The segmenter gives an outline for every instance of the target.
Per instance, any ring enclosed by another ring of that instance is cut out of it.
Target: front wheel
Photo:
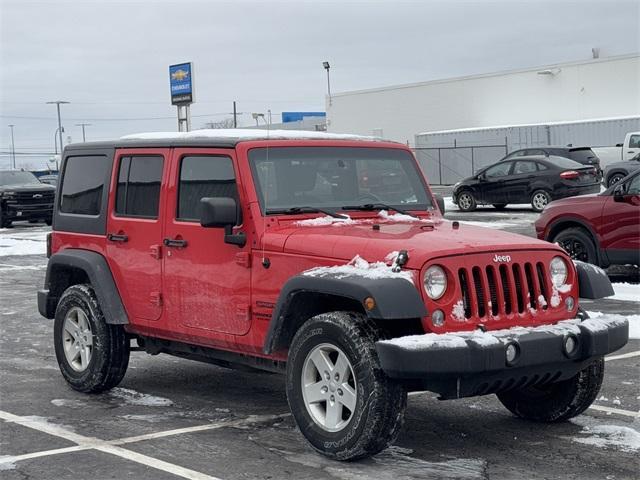
[[[567,228],[556,235],[552,241],[562,247],[570,256],[573,260],[577,260],[588,263],[598,265],[596,246],[588,233],[584,230],[580,228]]]
[[[542,212],[547,205],[551,202],[551,195],[547,191],[543,190],[538,190],[533,193],[531,200],[531,204],[534,211],[538,212]]]
[[[620,173],[616,173],[609,178],[607,186],[610,187],[614,185],[624,178],[625,176],[624,174]]]
[[[377,328],[363,315],[347,312],[332,312],[313,317],[298,330],[292,342],[287,363],[286,386],[289,405],[298,427],[309,442],[318,452],[336,460],[353,460],[373,455],[385,449],[396,437],[403,423],[407,394],[403,387],[386,376],[380,366],[375,346],[378,336]]]
[[[471,192],[467,191],[464,191],[458,195],[457,204],[460,210],[465,211],[472,211],[477,208],[477,204],[476,200]]]
[[[130,348],[128,339],[122,325],[112,325],[106,323],[93,289],[90,285],[81,284],[69,287],[63,294],[56,309],[54,325],[54,344],[56,356],[62,375],[73,389],[87,393],[95,393],[107,390],[117,385],[125,375],[128,365]]]
[[[600,358],[570,379],[542,386],[535,386],[512,390],[497,394],[499,401],[512,413],[522,418],[540,422],[561,422],[577,416],[586,410],[596,398],[602,385],[604,373],[604,360]]]

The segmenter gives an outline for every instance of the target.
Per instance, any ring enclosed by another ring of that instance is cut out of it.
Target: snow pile
[[[377,216],[385,220],[397,222],[425,222],[429,221],[420,218],[409,215],[397,213],[394,214],[390,213],[386,210],[380,210]]]
[[[629,323],[629,339],[640,339],[640,314],[633,315],[628,315],[619,318],[626,318]],[[592,321],[609,318],[612,316],[610,315],[602,313],[604,312],[595,311],[588,311],[587,313]]]
[[[346,140],[374,141],[380,139],[376,137],[347,134],[340,134],[311,131],[285,130],[236,129],[200,129],[187,132],[151,132],[132,134],[120,137],[123,140],[174,140],[197,139],[225,139],[252,140],[275,139],[313,139]]]
[[[117,387],[108,392],[108,395],[124,400],[128,404],[132,405],[153,406],[169,406],[174,405],[172,401],[166,398],[141,393],[131,389]]]
[[[326,216],[320,217],[298,221],[293,224],[299,226],[334,226],[351,225],[359,222],[354,220],[350,217],[346,215],[342,218],[333,217],[328,215]]]
[[[576,442],[601,448],[612,447],[625,452],[637,452],[640,448],[640,433],[634,429],[629,427],[613,425],[600,425],[598,426],[585,426],[580,434],[590,436],[578,437],[573,437],[572,440]]]
[[[49,229],[33,229],[22,231],[17,231],[14,229],[0,229],[0,256],[27,255],[46,255],[46,237]]]
[[[640,284],[618,283],[614,283],[612,284],[615,294],[611,297],[607,297],[610,299],[636,302],[640,302]]]
[[[368,262],[357,254],[350,262],[345,265],[341,265],[326,267],[318,267],[302,272],[302,275],[314,277],[330,277],[340,279],[351,277],[358,277],[371,279],[398,278],[406,280],[413,284],[414,278],[413,272],[406,270],[402,270],[398,272],[394,272],[391,266],[384,262]],[[390,254],[385,258],[390,258]]]
[[[544,325],[533,327],[517,327],[487,332],[476,330],[468,332],[461,332],[440,334],[432,333],[401,337],[382,341],[389,344],[412,350],[423,350],[435,347],[465,348],[469,342],[482,346],[502,344],[526,334],[533,333],[546,333],[563,336],[569,333],[580,335],[578,324],[592,332],[601,331],[610,327],[619,325],[627,320],[623,316],[617,315],[604,316],[600,318],[588,319],[582,322],[577,319],[562,321],[554,325]]]
[[[13,456],[5,455],[0,455],[0,471],[12,470],[16,468],[16,464]]]

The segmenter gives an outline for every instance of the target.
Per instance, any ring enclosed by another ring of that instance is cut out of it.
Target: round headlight
[[[553,285],[558,288],[565,284],[567,279],[568,271],[567,265],[561,257],[557,256],[551,260],[550,265],[550,274]]]
[[[447,287],[447,279],[445,271],[439,266],[432,266],[427,269],[424,278],[424,287],[427,294],[431,299],[436,300],[443,296]]]

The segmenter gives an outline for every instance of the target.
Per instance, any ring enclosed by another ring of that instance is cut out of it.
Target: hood
[[[602,203],[606,200],[606,196],[605,196],[600,193],[590,194],[568,197],[551,202],[545,209],[546,212],[549,209],[558,208],[556,207],[566,208],[573,205],[578,205],[582,207],[589,204],[598,204]]]
[[[347,262],[357,255],[368,261],[383,261],[388,254],[395,251],[407,250],[409,254],[408,268],[420,269],[425,262],[438,257],[444,256],[486,252],[502,252],[522,250],[560,249],[554,245],[525,236],[488,228],[473,226],[462,223],[455,229],[454,222],[437,219],[430,221],[400,223],[396,222],[375,222],[380,228],[375,230],[373,222],[344,225],[300,226],[292,222],[268,229],[265,235],[265,242],[268,247],[291,254],[330,258]]]

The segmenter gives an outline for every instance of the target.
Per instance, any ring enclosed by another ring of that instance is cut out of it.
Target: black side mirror
[[[625,191],[624,185],[620,184],[615,187],[613,193],[613,197],[615,202],[622,202],[624,201],[624,197]]]
[[[485,173],[481,173],[477,175],[477,179],[480,181],[485,181],[486,179],[486,175]]]
[[[439,208],[442,215],[446,214],[445,213],[445,202],[443,197],[439,194],[434,194],[434,198]]]
[[[206,228],[218,228],[223,227],[225,231],[224,242],[242,247],[246,244],[246,235],[242,232],[233,234],[233,226],[237,225],[240,217],[236,200],[229,197],[205,197],[200,200],[201,207],[200,224]]]

